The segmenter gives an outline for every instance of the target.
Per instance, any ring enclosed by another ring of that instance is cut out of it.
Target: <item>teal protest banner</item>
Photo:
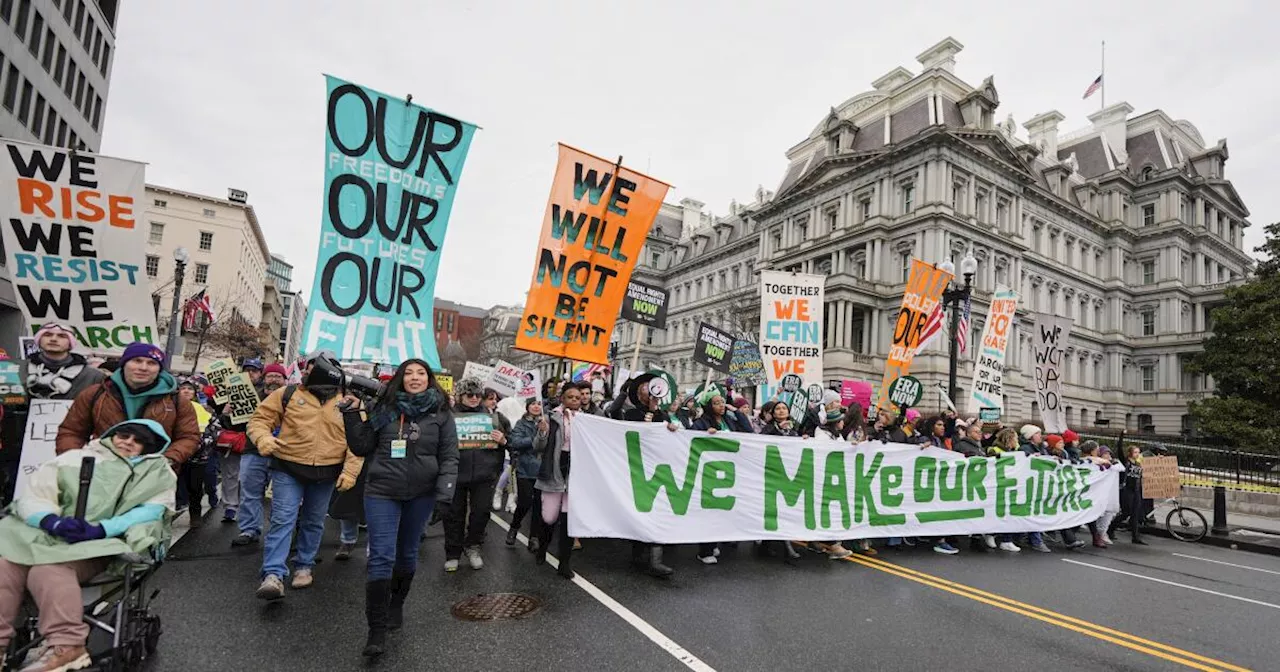
[[[627,423],[581,414],[572,423],[574,505],[569,509],[570,536],[618,538],[669,544],[770,539],[838,540],[855,538],[924,537],[1067,529],[1097,520],[1106,510],[1119,510],[1118,467],[1104,470],[1092,464],[1070,464],[1048,457],[1029,457],[1016,450],[998,457],[965,457],[952,451],[902,444],[867,442],[854,446],[842,441],[793,438],[731,432],[709,433],[667,429],[662,423]]]
[[[464,413],[454,416],[456,433],[459,444],[459,450],[484,449],[497,449],[497,443],[491,439],[494,428],[492,416],[486,413]]]
[[[436,278],[449,218],[462,168],[476,127],[436,111],[333,77],[327,77],[325,191],[317,269],[304,336],[303,351],[331,350],[341,359],[397,364],[408,358],[422,358],[435,368],[440,368],[432,321]]]

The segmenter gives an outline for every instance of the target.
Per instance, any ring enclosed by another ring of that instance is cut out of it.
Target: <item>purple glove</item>
[[[51,513],[42,518],[39,524],[40,528],[49,534],[60,537],[62,533],[73,527],[76,519],[69,517],[63,517]]]
[[[89,524],[82,520],[78,519],[74,519],[75,525],[70,526],[70,529],[60,532],[60,536],[66,541],[73,544],[85,541],[101,539],[106,537],[105,529],[100,524]]]

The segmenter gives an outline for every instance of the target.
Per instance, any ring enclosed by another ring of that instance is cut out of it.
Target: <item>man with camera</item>
[[[344,471],[358,473],[361,460],[348,451],[340,405],[345,377],[338,362],[324,353],[311,357],[302,385],[284,387],[273,392],[262,401],[248,424],[248,434],[261,456],[271,459],[271,484],[273,495],[269,527],[266,533],[263,554],[262,581],[256,595],[261,599],[274,600],[284,597],[283,578],[289,574],[287,563],[293,530],[297,527],[297,550],[291,587],[298,589],[309,587],[313,581],[312,573],[324,528],[325,518],[334,489]]]

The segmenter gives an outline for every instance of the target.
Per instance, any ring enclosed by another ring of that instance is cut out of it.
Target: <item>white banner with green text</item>
[[[670,431],[663,423],[629,423],[580,414],[572,425],[573,464],[570,479],[569,533],[573,536],[629,539],[670,544],[773,539],[813,540],[1009,533],[1065,529],[1097,520],[1105,510],[1118,510],[1118,472],[1089,465],[1062,464],[1051,458],[1009,454],[996,458],[966,458],[952,451],[870,441],[861,445],[749,434]]]

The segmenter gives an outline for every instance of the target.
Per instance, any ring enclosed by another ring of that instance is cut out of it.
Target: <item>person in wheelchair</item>
[[[47,645],[37,660],[28,662],[21,672],[52,672],[82,669],[92,664],[86,645],[90,627],[84,622],[80,584],[105,570],[113,559],[123,554],[162,553],[168,544],[175,503],[176,477],[162,453],[171,440],[159,423],[151,420],[131,420],[112,426],[99,440],[65,453],[42,465],[32,476],[23,495],[12,504],[0,522],[0,653],[8,648],[25,591],[30,591],[39,613],[39,631]],[[82,517],[76,517],[82,461],[91,457],[94,466]]]

